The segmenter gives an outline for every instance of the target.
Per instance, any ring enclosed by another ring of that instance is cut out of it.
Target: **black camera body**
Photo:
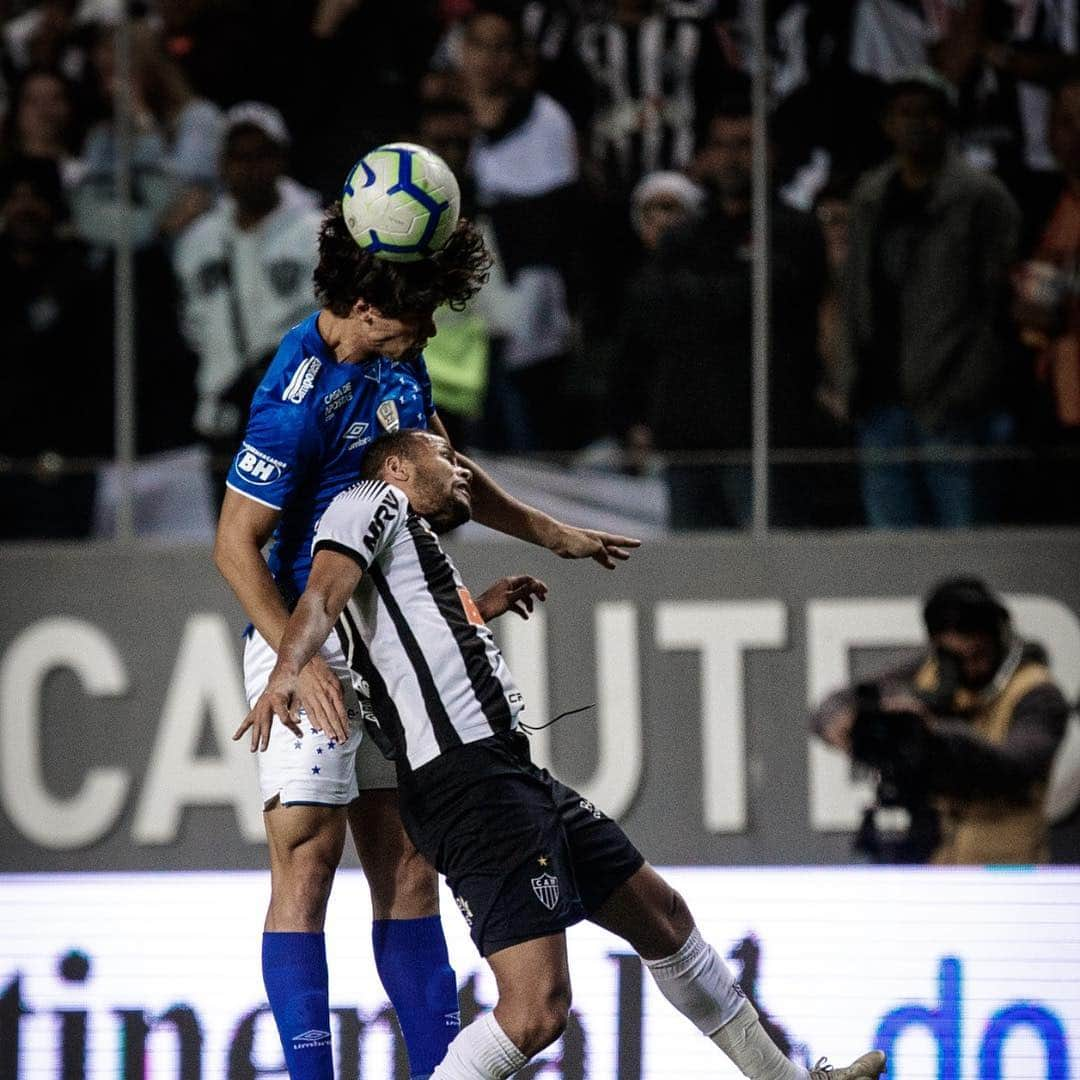
[[[852,753],[855,761],[878,770],[879,777],[874,805],[867,809],[855,839],[855,849],[879,863],[919,864],[927,862],[940,840],[940,826],[938,814],[931,802],[927,773],[928,757],[927,733],[922,718],[915,712],[886,711],[882,708],[880,687],[865,682],[856,687],[856,707],[852,738]]]

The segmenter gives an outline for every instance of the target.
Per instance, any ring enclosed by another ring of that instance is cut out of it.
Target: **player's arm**
[[[286,726],[297,734],[302,734],[298,716],[300,706],[304,708],[309,719],[318,719],[329,727],[334,706],[315,686],[310,690],[300,686],[301,675],[327,638],[361,577],[361,568],[352,557],[330,549],[321,549],[315,555],[306,588],[284,629],[277,650],[277,661],[263,693],[232,738],[239,739],[251,729],[251,750],[265,750],[268,746],[273,718],[276,714]],[[347,730],[334,736],[347,739]]]
[[[511,496],[470,459],[459,453],[458,457],[471,471],[473,519],[495,531],[542,546],[563,558],[592,558],[606,568],[614,568],[617,560],[623,561],[629,558],[631,549],[640,546],[640,540],[596,530],[567,525]],[[450,441],[438,416],[434,413],[429,420],[431,430]]]
[[[262,550],[276,527],[281,511],[258,502],[230,488],[226,488],[215,540],[214,553],[215,564],[232,589],[253,625],[272,648],[277,649],[289,619],[289,613],[262,554]],[[301,675],[301,698],[330,701],[330,708],[321,715],[311,715],[312,724],[319,730],[325,730],[342,741],[348,737],[348,723],[341,686],[337,678],[321,656],[314,654]]]

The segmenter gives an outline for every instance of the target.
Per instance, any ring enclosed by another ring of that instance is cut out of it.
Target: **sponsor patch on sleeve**
[[[235,462],[237,471],[241,477],[250,483],[258,486],[269,485],[280,479],[288,468],[287,462],[271,457],[245,441],[236,457]]]

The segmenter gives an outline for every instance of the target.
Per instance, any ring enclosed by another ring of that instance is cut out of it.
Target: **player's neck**
[[[323,309],[319,314],[316,325],[319,333],[327,347],[332,351],[336,360],[342,363],[362,363],[379,355],[379,351],[371,345],[364,325],[351,318],[343,318],[335,315],[327,309]]]

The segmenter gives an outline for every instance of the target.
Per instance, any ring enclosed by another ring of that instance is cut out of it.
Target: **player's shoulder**
[[[392,541],[402,523],[408,520],[408,501],[404,493],[392,485],[376,480],[362,480],[336,495],[322,516],[317,527],[314,547],[338,544],[362,553],[365,560],[376,557],[386,544]]]
[[[255,406],[301,406],[315,399],[313,392],[328,362],[323,349],[319,347],[314,326],[318,311],[291,328],[285,335],[256,393]]]

